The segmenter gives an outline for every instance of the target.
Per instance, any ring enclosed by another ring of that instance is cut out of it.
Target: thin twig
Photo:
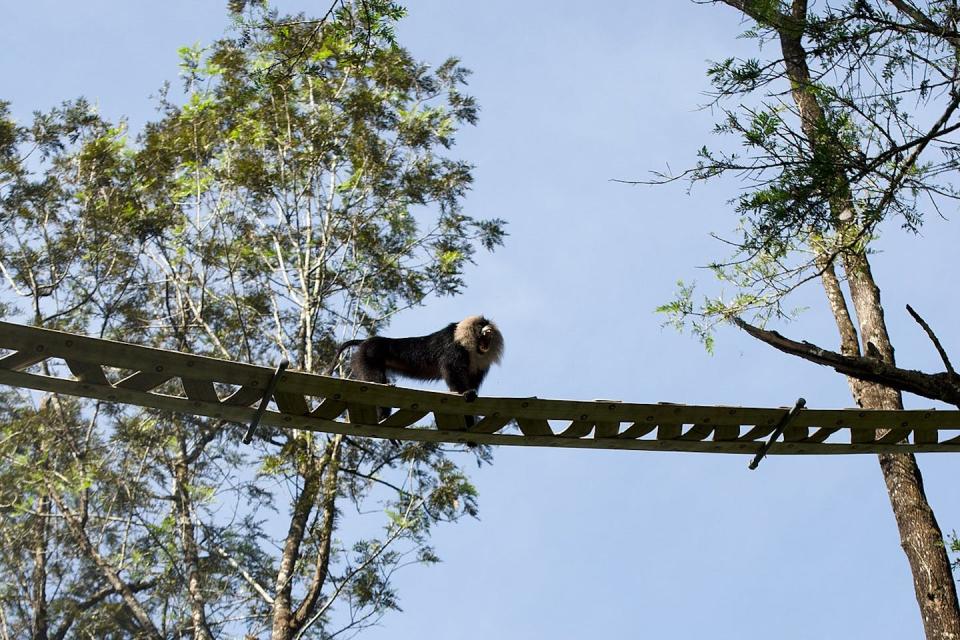
[[[924,330],[933,343],[946,367],[947,371],[951,374],[955,374],[955,371],[945,351],[936,335],[928,324],[908,303],[906,309],[914,319]]]
[[[268,605],[272,606],[274,603],[274,599],[264,587],[260,585],[256,578],[240,565],[238,561],[221,546],[215,544],[211,547],[232,567],[239,572],[240,576],[245,580]]]

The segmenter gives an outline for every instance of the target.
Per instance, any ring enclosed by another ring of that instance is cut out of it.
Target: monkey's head
[[[475,355],[477,364],[483,369],[495,363],[499,363],[502,357],[504,346],[504,342],[502,334],[493,322],[481,316],[470,316],[457,324],[454,335],[455,341],[469,352]]]

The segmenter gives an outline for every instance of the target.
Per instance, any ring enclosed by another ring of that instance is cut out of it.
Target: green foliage
[[[182,102],[161,93],[159,114],[134,141],[80,99],[35,116],[29,125],[16,124],[0,102],[0,281],[17,308],[1,309],[15,320],[234,359],[268,363],[286,355],[301,370],[325,371],[336,343],[346,335],[382,328],[393,314],[435,295],[453,295],[464,289],[463,271],[480,246],[491,251],[505,239],[503,220],[474,218],[462,209],[473,167],[451,155],[459,127],[476,122],[477,104],[463,92],[468,72],[453,58],[432,69],[395,43],[393,24],[404,11],[392,2],[339,5],[325,20],[278,16],[258,2],[232,3],[238,31],[212,45],[181,48]],[[292,608],[305,607],[292,632],[318,638],[361,629],[399,604],[390,579],[401,565],[438,561],[428,541],[433,525],[477,513],[476,489],[442,446],[404,445],[264,428],[255,448],[238,446],[243,426],[150,411],[46,399],[38,410],[27,396],[0,395],[0,574],[15,577],[0,588],[0,607],[12,636],[27,634],[41,597],[47,606],[49,632],[86,637],[180,636],[200,624],[214,635],[268,635],[283,595],[276,587],[284,552],[294,565],[287,581]],[[131,596],[114,591],[106,565],[130,587]],[[381,535],[370,535],[372,518],[384,526]],[[50,587],[43,595],[32,589],[35,579]],[[337,535],[349,515],[351,534]],[[489,450],[480,447],[476,458],[489,461]]]
[[[770,58],[725,59],[711,64],[706,72],[722,117],[714,131],[732,143],[728,149],[701,147],[696,165],[683,176],[694,182],[734,174],[745,186],[732,203],[741,219],[735,235],[724,240],[735,249],[730,259],[711,265],[715,275],[735,290],[732,302],[712,295],[694,304],[691,291],[681,286],[676,299],[660,308],[677,326],[689,326],[706,344],[715,325],[734,315],[749,314],[757,321],[793,316],[784,299],[800,285],[814,278],[839,255],[866,251],[882,221],[897,220],[906,230],[918,231],[924,214],[959,196],[952,177],[960,158],[949,135],[957,125],[957,82],[953,71],[957,54],[955,40],[892,13],[888,5],[857,1],[812,8],[802,20],[791,15],[779,2],[751,3],[749,11],[754,23],[744,35],[777,52]],[[790,77],[790,65],[782,57],[781,38],[801,51],[808,80],[799,82],[802,71]],[[932,1],[921,9],[935,15],[947,5]]]

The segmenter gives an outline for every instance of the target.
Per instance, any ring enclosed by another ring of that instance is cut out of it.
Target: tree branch
[[[121,578],[117,569],[110,564],[108,560],[101,555],[91,542],[76,516],[65,504],[53,487],[48,485],[49,494],[59,510],[63,514],[72,535],[85,556],[91,560],[114,590],[120,595],[123,603],[140,625],[142,635],[156,640],[164,640],[154,624],[149,615],[135,596],[129,584]]]
[[[267,604],[272,606],[274,602],[273,598],[257,580],[254,576],[241,566],[239,562],[223,547],[215,544],[211,548],[218,554],[232,567],[237,570],[240,575],[263,600]]]
[[[338,435],[333,438],[322,493],[322,505],[323,517],[320,529],[320,542],[311,583],[299,607],[293,612],[291,626],[296,631],[302,629],[312,614],[320,598],[323,586],[327,580],[336,511],[336,500],[338,492],[339,460],[339,453],[342,437]]]
[[[917,312],[907,303],[906,309],[915,320],[919,323],[933,343],[946,367],[948,373],[955,375],[955,371],[946,353],[939,340],[931,328]]]
[[[808,342],[798,342],[785,337],[777,332],[761,329],[733,316],[730,321],[753,337],[785,353],[796,356],[817,364],[830,367],[838,372],[858,379],[876,383],[931,399],[938,400],[960,407],[960,377],[955,373],[947,372],[931,374],[915,370],[904,369],[884,362],[878,359],[858,356],[848,356],[824,349]]]
[[[98,604],[107,597],[118,593],[116,589],[112,586],[107,586],[92,595],[85,600],[66,605],[71,611],[72,615],[66,618],[54,634],[52,635],[51,640],[63,640],[71,627],[75,622],[78,614],[86,611]],[[135,593],[155,587],[158,583],[157,578],[143,581],[127,583],[131,591]]]

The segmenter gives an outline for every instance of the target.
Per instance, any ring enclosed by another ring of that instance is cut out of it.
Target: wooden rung
[[[359,434],[432,442],[469,440],[462,431],[454,434],[415,422],[437,411],[439,426],[456,430],[464,428],[478,443],[611,449],[691,451],[750,454],[765,445],[777,424],[785,430],[768,451],[772,454],[850,454],[900,452],[960,452],[960,411],[855,409],[820,410],[776,408],[723,407],[518,398],[481,397],[468,406],[454,394],[402,388],[293,371],[282,373],[284,366],[264,367],[0,322],[0,380],[1,384],[248,423],[257,415],[254,410],[268,385],[279,381],[277,404],[282,413],[267,411],[263,422],[280,428],[295,427],[330,433]],[[45,376],[26,372],[35,364],[56,359]],[[380,423],[380,407],[402,408]],[[111,386],[114,372],[127,371],[132,374]],[[229,388],[235,390],[223,403],[217,398]],[[323,400],[314,411],[307,413],[315,398]],[[348,409],[354,425],[344,421],[343,412]],[[514,421],[523,435],[505,427]],[[554,435],[552,424],[564,425]],[[471,425],[473,415],[484,416]]]
[[[574,421],[564,430],[556,435],[559,437],[580,438],[589,435],[593,429],[593,422],[589,421]]]
[[[248,407],[260,401],[264,394],[264,390],[258,387],[248,385],[242,386],[222,401],[223,405],[232,406]]]
[[[750,442],[760,440],[772,434],[775,429],[775,425],[757,425],[751,427],[737,439],[737,441],[744,442]]]
[[[677,438],[677,439],[685,441],[700,441],[705,439],[713,432],[713,425],[705,424],[694,424],[691,428]]]
[[[66,360],[66,363],[71,372],[79,380],[84,383],[106,386],[112,386],[107,379],[101,365],[91,362],[71,360]]]
[[[809,431],[808,427],[798,426],[787,426],[783,432],[783,442],[798,442],[805,441],[809,436]]]
[[[938,430],[935,428],[920,428],[914,429],[913,438],[914,444],[934,444],[938,442]]]
[[[655,424],[643,422],[635,422],[619,434],[617,438],[624,439],[638,439],[652,432],[656,428]]]
[[[468,428],[468,432],[477,433],[491,434],[498,431],[513,421],[509,416],[490,415],[492,416],[485,416],[474,425]]]
[[[620,422],[597,422],[595,427],[594,438],[614,438],[618,437],[620,429]]]
[[[310,413],[311,417],[329,420],[334,420],[344,413],[347,408],[347,404],[343,401],[326,398]]]
[[[467,423],[466,416],[454,414],[434,413],[435,420],[437,428],[441,430],[462,431],[467,428]]]
[[[857,444],[870,443],[875,441],[876,435],[876,429],[852,428],[850,429],[851,437],[851,443]]]
[[[892,429],[885,434],[877,438],[877,442],[884,443],[897,443],[908,439],[912,429],[908,428],[899,427]]]
[[[19,351],[0,358],[0,368],[12,370],[16,371],[20,371],[45,360],[48,357],[42,352]]]
[[[118,381],[114,387],[136,391],[145,392],[151,391],[169,380],[174,376],[171,374],[160,373],[147,371],[139,371]]]
[[[410,426],[427,415],[430,412],[426,411],[405,409],[401,409],[394,412],[384,420],[380,422],[380,426],[402,428]]]
[[[378,408],[372,405],[348,403],[346,408],[348,412],[349,422],[353,424],[364,425],[376,425],[379,421]]]
[[[546,419],[535,419],[517,418],[517,423],[524,436],[552,436],[553,432]]]
[[[219,403],[220,401],[212,382],[208,380],[202,380],[186,378],[182,378],[181,381],[185,392],[188,398],[192,400],[211,403]]]
[[[830,428],[820,428],[814,431],[814,433],[806,438],[804,442],[820,443],[825,442],[828,437],[841,430],[835,426]]]
[[[714,431],[713,440],[719,442],[736,440],[740,434],[740,429],[739,425],[714,425]]]
[[[680,437],[682,430],[682,425],[677,423],[666,423],[664,424],[659,424],[657,430],[656,439],[670,440]]]
[[[286,414],[302,416],[310,413],[309,407],[303,394],[280,391],[274,391],[274,399],[280,412]]]

